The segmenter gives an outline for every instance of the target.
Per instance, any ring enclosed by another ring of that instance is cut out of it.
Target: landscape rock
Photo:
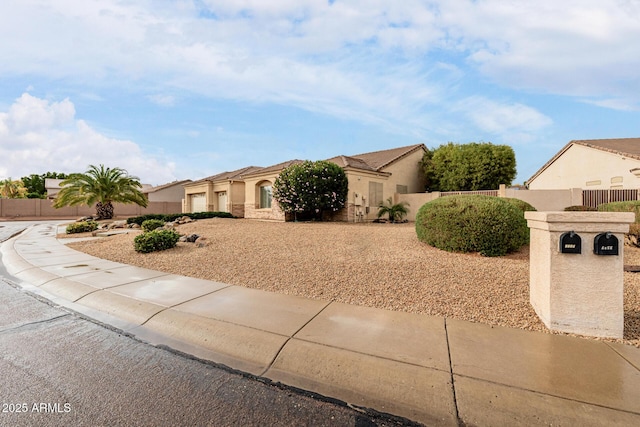
[[[195,243],[196,247],[200,248],[202,247],[206,247],[210,244],[209,243],[206,237],[198,237],[195,241]]]

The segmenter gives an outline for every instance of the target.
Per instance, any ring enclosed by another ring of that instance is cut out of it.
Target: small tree
[[[494,145],[490,143],[481,143],[455,144],[450,142],[426,153],[423,157],[421,164],[427,179],[427,191],[466,191],[496,189],[501,184],[511,184],[516,175],[516,165],[515,154],[512,148],[506,145]]]
[[[393,200],[390,196],[387,200],[387,205],[383,202],[380,203],[379,208],[377,215],[377,218],[380,218],[385,215],[388,215],[389,221],[393,223],[402,221],[402,218],[407,215],[408,211],[407,207],[409,203],[405,202],[401,202],[397,204],[393,204]]]
[[[145,207],[149,204],[146,196],[139,190],[142,186],[137,177],[129,176],[127,172],[120,168],[105,168],[103,164],[98,167],[91,165],[85,174],[71,174],[68,178],[61,182],[62,187],[53,205],[56,209],[65,206],[85,205],[90,206],[96,203],[96,214],[99,219],[111,219],[114,211],[113,202],[126,203],[133,203]]]
[[[23,185],[22,181],[18,180],[12,180],[11,178],[7,178],[7,179],[0,181],[0,197],[9,198],[25,198],[27,191]]]
[[[348,190],[348,181],[344,170],[335,163],[324,161],[306,161],[301,163],[292,165],[284,169],[276,179],[273,186],[273,196],[277,201],[282,210],[296,215],[300,213],[310,214],[320,220],[325,211],[337,211],[345,206]]]

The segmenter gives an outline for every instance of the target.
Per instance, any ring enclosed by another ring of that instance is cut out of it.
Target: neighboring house
[[[349,156],[339,156],[328,159],[342,167],[349,181],[349,188],[346,207],[332,216],[332,220],[353,221],[372,220],[376,218],[379,204],[398,193],[412,193],[423,192],[425,183],[420,163],[427,149],[423,143],[409,146]],[[291,160],[263,168],[253,166],[208,177],[185,185],[185,194],[183,212],[210,211],[228,211],[239,217],[282,221],[292,219],[294,215],[287,215],[279,207],[277,201],[273,197],[273,185],[282,170],[294,164],[302,163],[302,160]]]
[[[145,194],[150,202],[180,202],[183,200],[185,191],[183,186],[193,181],[189,180],[183,180],[181,181],[176,181],[155,187],[144,185],[141,191]]]
[[[419,163],[427,149],[423,144],[409,146],[349,156],[338,156],[326,160],[337,164],[343,168],[348,179],[349,185],[346,208],[335,213],[331,219],[345,221],[357,221],[372,220],[376,218],[379,204],[398,193],[423,192],[425,183]],[[283,169],[293,164],[303,162],[300,160],[292,160],[268,167],[244,176],[245,182],[245,218],[280,220],[287,220],[291,218],[284,213],[272,197],[272,186],[278,176]]]
[[[575,140],[570,142],[563,148],[527,181],[528,188],[532,190],[565,189],[577,188],[586,189],[635,189],[640,188],[640,138],[623,138],[621,139]]]
[[[48,199],[55,199],[57,195],[61,189],[62,188],[60,184],[63,180],[64,179],[62,179],[45,178],[45,186],[46,194]]]
[[[183,204],[183,212],[193,212],[210,211],[229,212],[238,217],[244,217],[245,213],[245,189],[244,174],[248,174],[262,169],[261,167],[251,166],[229,172],[225,172],[185,184],[183,195],[184,199]]]
[[[397,148],[348,156],[338,156],[327,160],[335,163],[344,168],[349,182],[349,189],[346,208],[339,213],[342,217],[337,219],[353,222],[357,221],[372,220],[377,217],[378,206],[397,193],[402,194],[424,192],[425,186],[424,175],[420,166],[420,162],[427,150],[424,144],[419,144]],[[408,209],[416,209],[420,207],[410,207]]]
[[[291,160],[263,168],[248,174],[244,176],[245,181],[244,218],[279,220],[282,221],[290,219],[280,208],[277,202],[273,197],[273,185],[276,179],[282,170],[294,164],[302,163],[302,160]]]

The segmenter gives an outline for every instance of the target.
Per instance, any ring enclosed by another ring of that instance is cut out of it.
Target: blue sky
[[[638,0],[562,0],[515,1],[493,0],[349,0],[22,0],[0,4],[0,179],[50,171],[83,172],[91,163],[122,167],[148,184],[159,185],[178,179],[196,179],[250,165],[266,166],[294,158],[316,160],[421,143],[432,149],[448,142],[482,141],[513,146],[519,172],[514,184],[524,182],[571,139],[640,137],[640,4]]]

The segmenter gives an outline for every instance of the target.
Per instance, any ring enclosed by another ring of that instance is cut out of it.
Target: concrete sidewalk
[[[436,317],[395,312],[283,295],[169,274],[107,261],[74,251],[56,239],[56,225],[38,225],[1,244],[2,261],[20,285],[59,304],[113,326],[152,344],[165,346],[265,378],[361,406],[400,416],[429,425],[595,425],[640,425],[640,349],[626,345],[498,327]]]

